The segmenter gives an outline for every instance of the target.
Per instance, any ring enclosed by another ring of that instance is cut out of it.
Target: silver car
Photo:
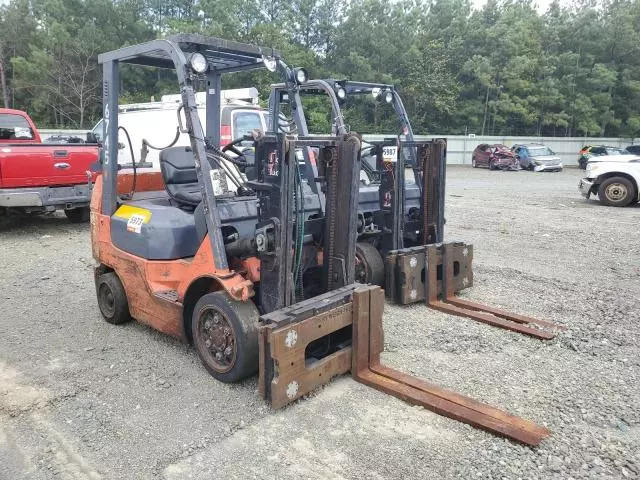
[[[521,168],[536,171],[562,171],[563,167],[560,157],[553,152],[549,147],[541,144],[528,144],[524,145],[515,145],[512,149],[516,155],[516,157],[519,161]]]

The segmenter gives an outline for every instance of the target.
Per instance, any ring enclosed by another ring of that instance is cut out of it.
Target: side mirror
[[[86,135],[86,143],[91,143],[91,144],[95,143],[95,144],[99,143],[98,139],[94,132],[88,132]]]

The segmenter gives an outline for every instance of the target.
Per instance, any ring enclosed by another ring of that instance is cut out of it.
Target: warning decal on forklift
[[[127,220],[127,231],[132,233],[141,234],[141,229],[143,224],[149,223],[151,216],[151,212],[145,209],[127,205],[123,205],[116,211],[117,212],[113,215]]]
[[[396,146],[383,146],[382,149],[382,157],[384,162],[397,162],[398,152],[398,147]]]

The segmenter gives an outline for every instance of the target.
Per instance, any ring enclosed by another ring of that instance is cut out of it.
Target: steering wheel
[[[244,135],[233,140],[221,148],[223,153],[231,152],[237,155],[236,159],[233,159],[237,162],[246,164],[247,160],[244,153],[251,149],[250,147],[238,148],[238,145],[243,142],[249,140],[253,140],[253,137],[250,135]]]

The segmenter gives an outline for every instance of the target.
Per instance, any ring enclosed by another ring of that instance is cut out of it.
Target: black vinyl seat
[[[202,200],[202,194],[198,182],[195,164],[195,159],[191,147],[181,146],[168,148],[161,151],[159,157],[161,170],[167,192],[173,201],[181,208],[191,211],[197,207]]]

